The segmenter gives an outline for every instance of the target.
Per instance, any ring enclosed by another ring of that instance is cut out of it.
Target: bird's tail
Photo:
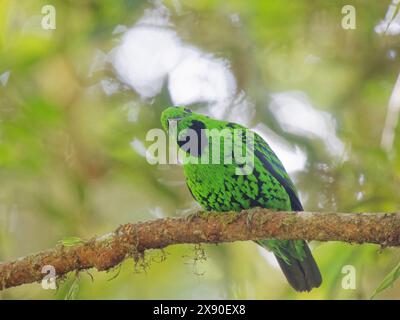
[[[259,244],[272,250],[289,284],[297,291],[309,291],[320,286],[322,282],[321,274],[318,267],[306,242],[302,240],[281,241],[273,240],[264,240],[262,241],[258,241]],[[297,250],[301,250],[301,254],[296,254]]]
[[[321,274],[318,267],[306,242],[303,240],[303,249],[305,254],[302,260],[300,260],[294,257],[290,256],[287,257],[286,261],[275,254],[275,256],[287,280],[292,287],[297,291],[309,291],[320,286],[322,282]]]

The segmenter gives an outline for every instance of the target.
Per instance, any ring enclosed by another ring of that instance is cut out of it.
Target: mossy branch
[[[72,246],[58,245],[55,248],[9,262],[0,263],[0,289],[12,287],[41,280],[46,275],[42,273],[43,266],[50,265],[54,267],[58,277],[70,272],[93,268],[100,270],[106,270],[116,266],[128,257],[139,257],[146,249],[159,249],[170,245],[188,243],[196,244],[201,243],[216,243],[274,238],[279,239],[299,239],[325,241],[340,241],[352,243],[372,243],[384,246],[400,246],[400,213],[329,213],[307,212],[276,212],[266,209],[257,208],[249,210],[245,210],[240,213],[234,212],[201,212],[189,218],[168,218],[133,224],[126,224],[121,226],[114,232],[79,243]]]

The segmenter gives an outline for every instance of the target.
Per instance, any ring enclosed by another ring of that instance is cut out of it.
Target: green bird
[[[266,142],[257,134],[239,124],[213,119],[207,116],[196,113],[185,107],[168,107],[161,115],[162,126],[171,135],[171,122],[177,132],[176,137],[179,148],[185,157],[183,167],[187,185],[194,198],[206,211],[238,211],[255,207],[260,207],[285,211],[304,211],[298,196],[295,187],[280,160]],[[309,291],[313,288],[320,286],[322,279],[320,272],[308,246],[304,240],[282,240],[267,239],[256,241],[259,245],[273,252],[280,266],[290,285],[297,291]],[[212,161],[216,136],[210,133],[219,132],[231,133],[232,139],[226,138],[233,143],[230,149],[221,141],[227,136],[222,134],[219,138],[219,149],[220,161]],[[249,165],[240,159],[236,150],[242,151],[242,155],[249,151],[253,152],[253,160],[249,170]],[[253,133],[253,142],[251,146],[245,143],[248,132]],[[197,141],[193,141],[193,132],[197,137]]]

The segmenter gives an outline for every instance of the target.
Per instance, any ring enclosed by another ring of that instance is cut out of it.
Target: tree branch
[[[43,266],[50,265],[54,267],[58,277],[72,271],[77,271],[92,268],[99,270],[106,270],[116,266],[128,257],[137,257],[147,249],[159,249],[174,244],[193,243],[216,243],[273,238],[278,239],[299,239],[325,241],[340,241],[354,243],[372,243],[384,246],[400,246],[400,213],[328,213],[306,212],[274,212],[267,209],[256,208],[249,210],[245,210],[240,213],[234,212],[200,212],[190,218],[168,218],[133,224],[126,224],[119,227],[116,231],[72,246],[58,245],[55,248],[9,262],[0,263],[0,289],[11,287],[42,280],[45,275],[42,271]]]

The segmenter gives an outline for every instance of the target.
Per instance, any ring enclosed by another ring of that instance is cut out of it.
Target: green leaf
[[[77,276],[75,276],[75,278],[70,287],[66,295],[65,296],[64,300],[75,300],[77,295],[79,291],[79,277]]]
[[[81,238],[74,236],[70,236],[72,237],[67,237],[59,241],[62,245],[67,246],[73,246],[84,242]]]
[[[380,293],[384,290],[393,285],[394,282],[399,278],[400,274],[400,263],[398,263],[394,269],[386,276],[382,282],[375,290],[372,295],[370,299],[373,299],[376,295]]]

